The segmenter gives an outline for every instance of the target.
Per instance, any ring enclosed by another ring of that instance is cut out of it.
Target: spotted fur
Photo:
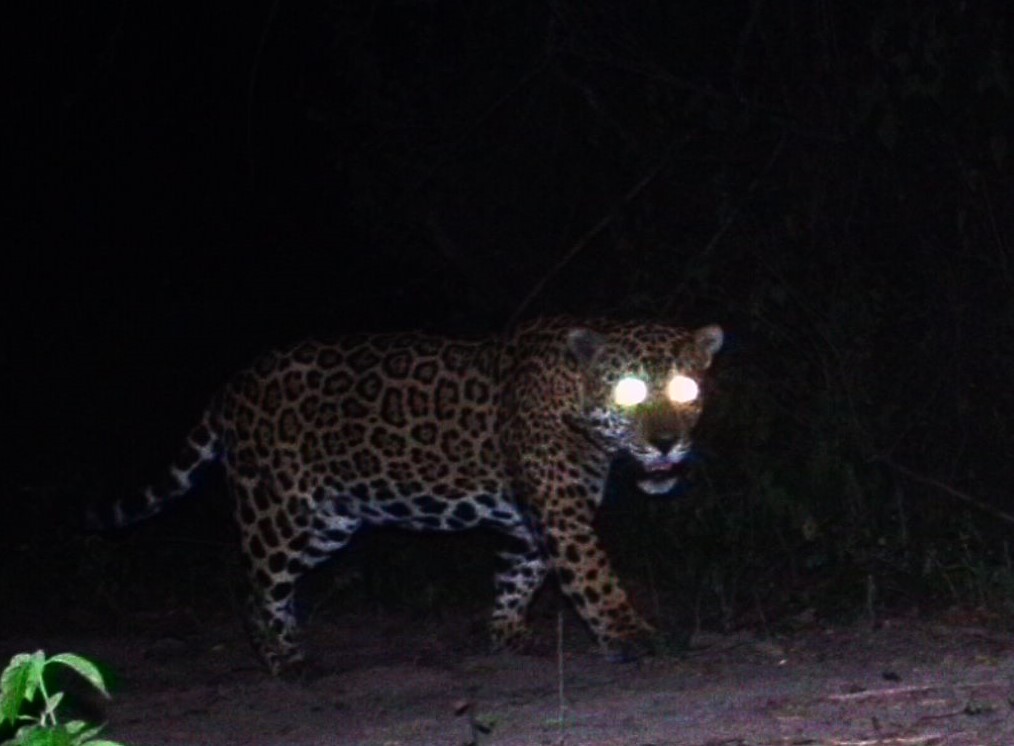
[[[162,485],[114,508],[113,522],[121,525],[154,513],[190,489],[194,472],[209,461],[222,460],[233,497],[250,589],[248,623],[255,649],[273,674],[304,659],[292,606],[297,581],[305,572],[342,548],[364,524],[449,531],[489,526],[510,538],[501,551],[491,629],[496,646],[515,647],[526,640],[525,611],[550,568],[601,646],[608,651],[622,650],[652,630],[630,606],[592,527],[611,459],[624,451],[640,469],[637,484],[648,493],[666,492],[678,481],[702,402],[673,403],[663,393],[674,372],[699,381],[722,343],[722,331],[714,325],[691,331],[660,324],[546,319],[526,323],[510,336],[467,341],[420,334],[353,335],[328,344],[311,341],[265,355],[234,377],[212,401]],[[624,410],[613,401],[613,387],[621,377],[634,373],[647,382],[647,400]]]

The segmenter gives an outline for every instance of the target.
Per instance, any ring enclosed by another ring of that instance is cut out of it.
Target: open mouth
[[[637,486],[645,493],[655,495],[667,493],[675,487],[679,480],[682,470],[682,464],[678,462],[673,462],[663,459],[659,459],[652,462],[641,464],[642,475],[637,481]]]

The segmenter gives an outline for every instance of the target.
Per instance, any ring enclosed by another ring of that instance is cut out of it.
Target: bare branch
[[[933,487],[966,504],[976,508],[994,517],[1014,525],[1014,516],[1000,510],[978,499],[958,490],[943,482],[916,472],[893,461],[886,457],[878,457],[874,460],[879,461],[913,480]]]

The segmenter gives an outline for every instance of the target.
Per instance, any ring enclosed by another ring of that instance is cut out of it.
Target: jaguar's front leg
[[[602,648],[607,652],[625,657],[635,656],[644,651],[645,644],[654,634],[654,630],[631,606],[591,525],[591,515],[584,516],[566,515],[571,511],[550,512],[545,519],[545,529],[550,556],[556,570],[562,590],[568,596]]]

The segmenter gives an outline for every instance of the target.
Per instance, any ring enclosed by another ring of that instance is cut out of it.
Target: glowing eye
[[[669,381],[666,391],[668,398],[675,403],[688,403],[695,400],[698,396],[699,392],[698,384],[691,378],[677,374]]]
[[[614,401],[620,406],[627,407],[631,407],[641,403],[647,398],[647,385],[640,379],[633,376],[628,376],[621,379],[616,385],[613,392]]]

